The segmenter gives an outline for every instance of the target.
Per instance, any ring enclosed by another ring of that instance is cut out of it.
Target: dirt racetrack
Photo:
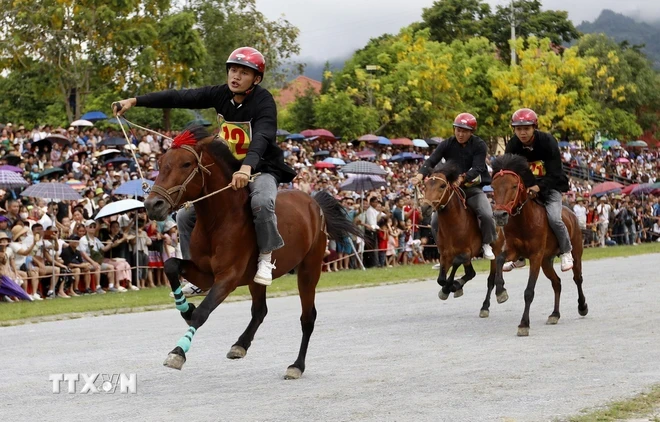
[[[307,371],[299,381],[284,381],[281,376],[296,357],[300,339],[298,297],[269,299],[269,313],[245,359],[238,361],[227,360],[224,356],[248,323],[250,302],[222,304],[196,335],[182,372],[163,367],[161,363],[187,328],[173,305],[171,310],[80,319],[0,328],[0,346],[3,358],[0,373],[0,416],[7,421],[87,420],[148,421],[500,421],[559,421],[585,408],[605,404],[608,400],[629,397],[660,381],[660,275],[658,271],[659,254],[585,262],[585,293],[590,312],[584,319],[577,314],[577,293],[569,274],[563,274],[562,316],[558,326],[544,325],[552,309],[552,288],[546,278],[540,278],[532,307],[530,337],[518,338],[515,331],[521,317],[527,268],[507,274],[508,302],[499,306],[494,300],[488,320],[477,317],[485,291],[485,276],[479,275],[465,287],[465,296],[440,302],[435,281],[322,293],[317,296],[318,320],[307,357]],[[138,394],[82,394],[52,393],[51,373],[137,373]]]

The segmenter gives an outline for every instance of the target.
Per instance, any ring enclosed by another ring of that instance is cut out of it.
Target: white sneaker
[[[204,291],[193,284],[189,282],[182,287],[182,292],[186,298],[204,295],[205,293]],[[174,299],[174,293],[170,291],[169,296]]]
[[[489,244],[484,244],[482,245],[483,253],[483,257],[488,260],[494,260],[495,258],[492,248]]]
[[[509,272],[514,269],[516,268],[520,268],[525,267],[526,263],[525,259],[521,259],[517,261],[512,261],[506,262],[503,266],[503,272]]]
[[[133,291],[139,291],[140,289],[136,286],[132,284],[131,283],[129,289]]]
[[[441,269],[441,265],[442,264],[438,263],[432,266],[433,271],[434,270],[439,270]]]
[[[117,290],[120,292],[127,292],[127,289],[121,286],[117,286]]]
[[[37,293],[35,293],[31,296],[32,298],[32,299],[37,301],[41,301],[43,300],[41,296]]]
[[[272,270],[276,268],[275,265],[266,260],[260,260],[258,263],[258,269],[255,275],[254,279],[255,283],[261,284],[267,286],[272,285]]]
[[[573,267],[573,262],[574,262],[570,251],[566,253],[560,255],[561,261],[561,271],[565,272],[571,270]]]

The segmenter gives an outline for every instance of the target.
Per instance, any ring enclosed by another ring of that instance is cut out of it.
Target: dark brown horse
[[[267,314],[266,287],[252,282],[256,272],[258,252],[248,189],[226,190],[194,203],[197,219],[190,243],[191,260],[170,259],[165,262],[165,271],[175,296],[176,306],[189,326],[187,333],[179,340],[164,364],[170,368],[181,369],[195,332],[203,325],[211,313],[238,286],[248,285],[252,298],[252,320],[226,356],[231,359],[244,358],[258,328]],[[315,306],[315,289],[319,280],[328,236],[338,240],[358,231],[347,218],[340,204],[328,193],[319,193],[313,198],[300,191],[283,191],[277,196],[276,211],[279,231],[286,245],[272,254],[277,266],[273,274],[274,280],[296,268],[302,309],[301,320],[303,336],[297,360],[287,369],[285,379],[298,379],[305,370],[305,357],[317,314]],[[160,173],[145,203],[149,218],[161,220],[187,201],[191,201],[227,187],[241,163],[234,158],[224,142],[213,139],[203,127],[195,127],[183,133],[192,144],[170,149],[159,160]],[[180,290],[180,275],[204,290],[211,289],[198,308],[188,303]]]
[[[460,188],[453,185],[461,173],[458,166],[451,162],[439,164],[425,182],[425,197],[422,202],[430,206],[437,212],[438,224],[436,239],[440,256],[441,269],[437,282],[442,288],[439,293],[440,299],[446,300],[450,292],[454,291],[454,297],[460,297],[463,293],[462,286],[477,275],[471,263],[472,258],[479,256],[482,250],[482,237],[477,218],[473,211],[466,204],[465,195]],[[489,317],[490,298],[493,287],[496,287],[496,296],[498,303],[504,303],[508,298],[501,271],[496,271],[496,260],[490,262],[490,271],[487,284],[487,293],[480,312],[480,317]],[[501,252],[504,241],[504,236],[499,228],[496,242],[492,245],[495,256]],[[465,273],[459,280],[454,280],[455,273],[460,265],[464,265]],[[448,278],[447,271],[451,268]]]
[[[529,310],[534,297],[534,292],[540,269],[551,280],[555,298],[553,311],[546,324],[557,324],[560,317],[559,309],[561,290],[561,281],[553,267],[553,259],[560,253],[558,241],[549,225],[545,208],[531,198],[526,189],[535,184],[535,178],[531,171],[525,158],[517,155],[506,154],[493,161],[493,180],[491,185],[494,190],[495,208],[494,216],[497,226],[503,226],[506,241],[503,253],[497,259],[501,262],[498,268],[502,268],[504,261],[513,261],[519,258],[528,258],[530,262],[528,283],[524,293],[525,307],[521,322],[518,328],[518,336],[529,336]],[[572,246],[573,268],[573,278],[577,286],[578,294],[578,312],[582,317],[588,314],[588,308],[582,288],[581,260],[583,251],[582,234],[576,215],[565,206],[562,211],[562,218],[568,230]]]

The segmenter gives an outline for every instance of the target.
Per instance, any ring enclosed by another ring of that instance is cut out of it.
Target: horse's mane
[[[224,141],[214,139],[206,143],[208,151],[212,154],[214,158],[217,162],[226,164],[227,168],[226,174],[230,177],[234,172],[239,170],[241,166],[241,162],[235,158]],[[175,137],[172,144],[172,148],[179,148],[183,145],[189,145],[194,146],[209,139],[212,135],[207,128],[201,125],[192,125],[185,129],[182,133]]]
[[[506,170],[511,171],[519,175],[527,188],[536,184],[536,179],[535,177],[529,168],[529,164],[526,158],[522,156],[514,154],[508,154],[508,153],[496,158],[492,162],[493,176],[501,170]]]
[[[452,161],[448,161],[444,163],[440,163],[433,169],[432,173],[439,173],[444,175],[449,183],[452,183],[457,180],[461,173],[461,170],[457,163]]]

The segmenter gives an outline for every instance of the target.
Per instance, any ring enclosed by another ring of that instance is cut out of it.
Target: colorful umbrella
[[[384,175],[388,173],[376,164],[365,161],[354,161],[343,167],[342,172],[346,174],[361,174]]]
[[[645,141],[639,140],[635,140],[637,141],[628,142],[626,145],[629,147],[648,147],[648,145]]]
[[[8,165],[2,165],[4,166],[0,166],[0,170],[7,171],[15,172],[16,173],[23,174],[24,170],[16,166]]]
[[[276,136],[287,136],[291,133],[283,129],[277,129],[276,134]]]
[[[321,150],[316,152],[312,155],[315,157],[322,156],[327,156],[331,153],[329,151]]]
[[[323,162],[330,163],[338,166],[342,166],[346,165],[345,161],[339,158],[332,157],[328,157],[323,160]]]
[[[30,185],[26,180],[14,171],[0,170],[0,188],[5,189],[11,189],[23,187]]]
[[[78,200],[82,199],[81,195],[68,185],[63,183],[40,183],[35,185],[31,185],[20,194],[21,196],[39,198],[63,200]]]
[[[91,122],[92,121],[81,119],[79,120],[77,120],[71,123],[70,126],[77,127],[91,127],[95,125]]]
[[[111,138],[107,138],[101,141],[98,145],[101,146],[122,146],[127,144],[126,139],[117,137],[113,137]]]
[[[628,163],[630,162],[629,159],[628,159],[624,157],[620,157],[615,160],[616,163]]]
[[[408,138],[407,138],[403,137],[405,138],[400,138],[390,139],[391,143],[394,145],[409,146],[413,146],[413,141]]]
[[[359,140],[357,141],[362,141],[370,143],[376,143],[379,141],[379,137],[373,134],[366,134],[357,139]]]
[[[63,173],[66,171],[65,170],[59,167],[53,167],[45,170],[39,174],[36,178],[38,180],[43,178],[44,177],[49,176],[55,174]]]
[[[146,196],[142,186],[144,180],[136,179],[135,180],[131,180],[121,184],[118,188],[113,191],[114,194],[123,195],[143,197]],[[154,182],[150,180],[145,180],[149,187],[153,186]]]
[[[383,186],[387,186],[387,181],[381,177],[376,175],[368,175],[357,175],[351,176],[344,182],[340,185],[342,190],[349,191],[360,192],[372,190],[379,188]]]
[[[378,139],[378,144],[381,145],[392,145],[392,143],[388,138],[381,136],[379,136]]]
[[[329,131],[325,129],[308,129],[303,131],[299,133],[307,138],[316,137],[320,137],[328,139],[335,140],[336,138],[334,134],[333,134]]]
[[[124,213],[138,209],[144,208],[144,204],[140,201],[133,199],[127,199],[123,200],[117,201],[104,206],[94,218],[94,219],[98,219]]]
[[[413,139],[412,142],[415,147],[424,148],[428,148],[429,146],[429,145],[425,140],[421,139]]]
[[[366,159],[371,159],[376,157],[376,153],[372,151],[368,150],[363,150],[365,151],[361,151],[356,154],[359,158]]]
[[[74,179],[70,179],[65,183],[77,191],[83,190],[87,187],[86,184],[78,180]]]
[[[301,134],[295,133],[297,134],[293,134],[287,135],[285,139],[288,140],[304,140],[305,138],[305,136]]]
[[[319,169],[328,168],[334,168],[336,167],[334,164],[321,161],[314,164],[314,167]]]
[[[604,182],[594,186],[591,192],[591,196],[600,196],[612,193],[619,193],[624,186],[622,184],[615,182]]]
[[[107,117],[103,112],[99,111],[91,111],[86,113],[80,118],[83,120],[87,120],[93,122],[107,119]]]

